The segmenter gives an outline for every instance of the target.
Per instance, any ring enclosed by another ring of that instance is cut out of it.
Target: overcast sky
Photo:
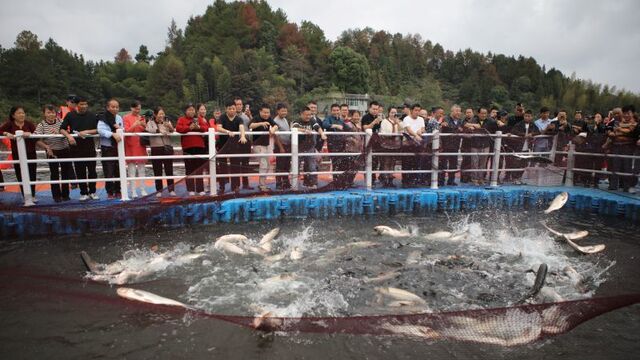
[[[640,1],[630,0],[601,1],[597,0],[444,0],[432,1],[396,0],[391,1],[337,0],[303,1],[297,0],[274,0],[269,2],[273,8],[282,8],[290,20],[299,23],[304,19],[320,25],[329,40],[335,40],[345,29],[369,27],[392,32],[419,34],[425,39],[440,43],[448,50],[471,48],[476,51],[531,56],[549,68],[554,67],[569,75],[575,71],[577,77],[634,91],[640,94]],[[111,0],[107,1],[83,0],[0,0],[0,44],[6,48],[13,47],[16,35],[23,29],[31,30],[43,41],[51,37],[62,46],[93,60],[111,60],[120,48],[125,47],[134,56],[140,44],[147,44],[152,54],[161,51],[165,45],[167,29],[173,17],[182,29],[191,15],[203,14],[206,8],[214,0]]]

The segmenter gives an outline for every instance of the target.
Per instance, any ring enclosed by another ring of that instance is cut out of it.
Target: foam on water
[[[189,244],[178,243],[161,257],[152,251],[135,249],[126,253],[121,261],[124,267],[136,269],[152,267],[154,279],[172,275],[186,280],[187,292],[171,296],[208,312],[241,315],[269,311],[278,317],[369,315],[410,312],[434,312],[512,306],[529,291],[539,264],[546,263],[549,269],[546,286],[566,300],[590,297],[605,279],[607,272],[615,263],[600,255],[582,256],[532,222],[517,227],[497,221],[475,221],[469,216],[459,216],[445,225],[433,226],[407,221],[399,227],[413,234],[406,238],[377,237],[371,229],[330,227],[318,223],[282,229],[280,236],[273,240],[271,255],[285,253],[285,257],[277,261],[266,261],[263,256],[255,254],[244,256],[226,253],[213,247],[214,237],[196,248],[205,254],[196,261],[184,255],[194,252]],[[379,286],[400,288],[420,296],[427,304],[421,307],[389,307],[391,300],[382,298],[374,289]],[[426,240],[422,234],[448,230],[458,239]],[[577,285],[563,270],[570,266],[582,277]],[[293,261],[289,255],[294,248],[302,251],[303,259]],[[253,247],[258,245],[261,234],[247,234]],[[417,251],[421,253],[411,263],[407,262],[408,255]],[[359,246],[348,246],[356,241],[369,243]]]

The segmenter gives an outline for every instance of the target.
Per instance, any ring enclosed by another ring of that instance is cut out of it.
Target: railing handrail
[[[165,134],[159,133],[137,132],[123,132],[124,137],[140,136],[149,137],[159,137],[168,136],[173,137],[196,136],[208,136],[208,132],[195,132],[181,133],[176,131]],[[524,137],[508,133],[504,134],[474,133],[468,133],[460,132],[458,133],[439,133],[439,137],[460,137],[464,138],[475,137],[481,137],[524,138]],[[324,134],[328,136],[366,136],[366,131],[356,132],[344,132],[346,131],[335,132],[325,131]],[[36,134],[32,133],[28,138],[33,139],[60,138],[66,138],[66,136],[61,134]],[[271,135],[270,131],[245,131],[245,135]],[[75,138],[100,138],[102,135],[96,134],[81,136],[78,134],[68,134]],[[214,131],[216,136],[229,136],[229,133],[236,137],[242,133],[238,131],[225,133]],[[406,132],[397,132],[395,133],[375,133],[379,136],[403,136]],[[293,131],[277,131],[274,135],[292,135]],[[532,138],[551,138],[555,135],[537,135]],[[423,133],[421,137],[433,137],[435,133]],[[318,131],[310,131],[309,134],[315,135],[319,135]],[[0,136],[0,139],[9,138],[8,136]]]
[[[351,157],[361,155],[362,152],[305,153],[299,151],[298,136],[303,134],[296,128],[286,131],[278,131],[274,135],[291,135],[291,153],[267,153],[263,154],[247,153],[220,154],[215,151],[216,137],[230,135],[211,128],[206,132],[172,133],[168,134],[148,133],[127,133],[120,129],[116,131],[122,136],[190,136],[195,135],[208,137],[209,154],[193,155],[189,154],[138,156],[126,156],[123,140],[117,143],[117,156],[88,158],[38,159],[27,159],[25,139],[22,131],[15,132],[19,158],[12,160],[0,160],[0,163],[20,164],[22,181],[4,183],[4,185],[20,184],[24,193],[25,205],[33,205],[30,185],[81,183],[111,181],[119,181],[121,185],[122,201],[128,200],[128,182],[134,180],[160,180],[184,178],[185,175],[161,176],[147,176],[127,177],[126,162],[134,160],[149,160],[199,158],[212,160],[218,158],[238,158],[291,157],[292,169],[290,173],[275,172],[261,173],[224,174],[224,177],[236,177],[257,175],[266,176],[275,176],[292,175],[292,188],[298,188],[299,160],[307,157],[320,156],[328,156]],[[423,138],[432,136],[431,147],[432,152],[424,155],[431,156],[432,170],[372,170],[372,156],[415,156],[415,154],[389,151],[367,150],[364,169],[357,169],[355,173],[364,174],[366,187],[372,189],[372,175],[377,174],[399,173],[404,174],[431,174],[431,188],[438,189],[438,175],[444,171],[450,173],[453,169],[438,170],[438,156],[466,156],[475,155],[479,153],[459,151],[455,152],[445,152],[440,150],[441,137],[454,136],[459,138],[480,137],[492,137],[494,143],[493,152],[481,153],[485,156],[493,156],[492,169],[454,169],[458,172],[491,172],[491,186],[497,187],[499,172],[520,171],[524,169],[500,169],[501,157],[521,154],[546,156],[567,155],[568,165],[559,169],[567,172],[565,186],[573,186],[572,175],[575,171],[599,173],[613,173],[608,171],[574,168],[575,156],[615,157],[640,160],[640,155],[607,154],[580,152],[575,152],[575,145],[569,142],[569,151],[555,151],[557,136],[541,135],[536,137],[554,138],[554,147],[549,151],[538,152],[518,151],[502,151],[501,140],[505,138],[522,137],[509,134],[503,134],[499,131],[494,134],[452,133],[435,132],[423,134]],[[53,180],[29,180],[28,163],[72,162],[79,161],[117,161],[120,172],[119,178]],[[188,175],[193,178],[210,179],[210,195],[216,195],[216,186],[217,178],[215,161],[210,161],[208,175]],[[364,144],[368,144],[373,134],[370,128],[363,132],[324,132],[328,136],[362,136],[365,140]],[[38,135],[32,134],[30,138],[48,138],[65,137],[59,134],[48,134]],[[247,131],[245,135],[271,135],[269,131]],[[316,171],[302,174],[338,174],[340,171]],[[377,134],[383,136],[401,136],[402,132],[389,134]],[[90,135],[86,138],[96,138],[100,135]],[[616,173],[620,175],[635,175],[626,173]],[[241,132],[233,132],[236,137]],[[78,133],[71,136],[78,137]],[[318,135],[317,131],[312,133]]]

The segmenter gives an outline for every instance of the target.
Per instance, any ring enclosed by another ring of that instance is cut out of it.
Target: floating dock
[[[237,223],[274,220],[288,218],[329,218],[339,216],[354,216],[405,213],[420,215],[441,211],[472,211],[478,209],[543,209],[559,193],[565,191],[571,195],[565,207],[577,212],[590,212],[608,216],[624,218],[634,223],[640,222],[640,197],[594,189],[565,187],[504,186],[493,188],[458,186],[434,190],[427,188],[358,190],[333,191],[322,193],[250,197],[218,201],[191,203],[172,206],[163,205],[162,210],[150,213],[148,217],[128,217],[124,214],[107,219],[101,218],[56,216],[38,212],[20,212],[20,207],[14,212],[0,213],[0,235],[1,239],[20,238],[31,238],[68,235],[84,235],[137,229],[145,226],[174,228],[198,224]],[[106,200],[99,202],[91,202],[88,212],[97,207],[117,205],[118,200]],[[114,211],[126,212],[127,208],[114,206]],[[80,207],[85,204],[55,205]],[[153,209],[154,199],[145,205]]]

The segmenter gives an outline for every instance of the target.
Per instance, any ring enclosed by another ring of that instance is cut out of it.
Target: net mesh
[[[255,166],[240,158],[201,160],[196,170],[176,182],[174,187],[161,189],[159,198],[155,193],[126,202],[52,205],[24,208],[8,203],[0,203],[0,212],[29,212],[70,219],[106,218],[116,221],[134,221],[136,228],[149,226],[154,215],[171,208],[188,204],[217,202],[238,198],[253,198],[278,194],[308,194],[355,188],[364,188],[366,184],[362,172],[372,151],[403,154],[407,156],[384,157],[379,155],[372,156],[373,168],[384,172],[375,177],[379,186],[396,186],[411,187],[428,186],[431,180],[430,170],[450,170],[439,178],[440,183],[453,179],[467,180],[468,175],[482,183],[490,177],[489,168],[481,172],[465,172],[466,156],[462,161],[462,173],[456,156],[441,156],[437,164],[432,161],[433,138],[427,137],[421,142],[407,136],[388,137],[374,134],[365,147],[364,136],[354,135],[353,145],[348,150],[356,155],[336,157],[325,152],[312,155],[330,160],[334,173],[306,176],[299,189],[288,189],[282,178],[268,184],[269,189],[231,191],[242,187],[244,179],[224,175],[244,173],[259,175]],[[637,303],[640,299],[640,294],[634,294],[554,303],[516,306],[501,308],[440,313],[347,317],[318,317],[286,318],[269,316],[240,316],[209,313],[197,310],[189,310],[195,315],[212,318],[263,331],[391,335],[430,340],[464,341],[507,346],[522,345],[567,332],[583,322],[606,312]],[[521,139],[505,139],[501,145],[505,167],[501,169],[502,177],[513,180],[523,173],[507,170],[545,163],[550,174],[562,177],[568,176],[560,167],[566,165],[566,155],[558,155],[548,161],[538,158],[522,159],[511,154],[521,152],[522,143]],[[560,134],[558,147],[564,147],[570,140],[577,144],[577,150],[600,154],[606,138],[596,133],[583,138]],[[95,300],[105,299],[98,295],[72,290],[4,282],[2,286],[11,286],[15,289],[46,291],[55,295],[89,298]],[[215,196],[189,196],[189,191],[204,191],[206,183],[199,177],[207,174],[211,165],[216,168],[218,187],[226,191]],[[578,156],[576,162],[578,168],[595,170],[612,161],[606,157]],[[250,148],[231,140],[217,151],[218,155],[233,154],[248,154]],[[591,186],[598,180],[598,176],[584,171],[576,171],[573,180]],[[472,149],[467,139],[461,136],[448,138],[447,143],[463,140],[460,149],[464,152]],[[279,169],[277,162],[290,162],[289,156],[269,160],[277,171],[290,172],[286,166]],[[304,155],[299,158],[303,169],[316,170],[307,163],[319,160]],[[393,173],[398,163],[402,163],[402,169],[415,172],[399,176]],[[40,280],[48,280],[39,275],[28,275],[4,269],[2,275],[40,276]],[[625,175],[618,178],[630,183],[634,177]],[[329,171],[328,164],[321,163],[320,171]],[[486,165],[487,159],[479,158],[480,165]],[[302,137],[311,135],[301,135],[301,145],[308,141]],[[315,153],[315,147],[310,147],[307,153]],[[489,147],[494,146],[493,140],[488,140]],[[445,146],[441,151],[452,151]],[[175,190],[177,197],[170,194]],[[170,311],[177,310],[160,307]]]
[[[599,315],[640,302],[640,294],[631,294],[552,303],[522,305],[510,307],[449,312],[369,316],[331,317],[274,317],[267,314],[256,316],[217,314],[200,310],[130,301],[116,296],[107,285],[52,274],[22,267],[6,267],[0,270],[0,276],[3,280],[0,285],[4,292],[12,292],[24,299],[24,294],[37,294],[50,301],[54,298],[101,303],[114,306],[127,306],[149,311],[182,314],[186,313],[191,316],[219,320],[264,332],[332,334],[344,334],[403,337],[423,341],[458,341],[494,345],[505,347],[525,345],[568,332],[577,326]]]

